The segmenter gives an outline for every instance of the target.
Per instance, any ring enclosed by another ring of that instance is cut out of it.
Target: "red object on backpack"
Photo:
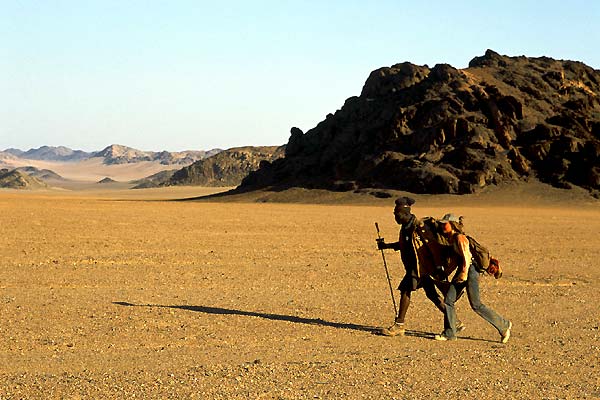
[[[490,256],[490,260],[489,265],[486,271],[489,275],[493,275],[495,279],[499,279],[502,275],[502,270],[499,264],[499,260],[496,259]]]

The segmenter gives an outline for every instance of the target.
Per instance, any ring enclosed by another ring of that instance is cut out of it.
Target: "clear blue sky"
[[[404,61],[430,65],[444,62],[460,68],[489,48],[506,55],[544,56],[581,61],[599,70],[600,66],[600,1],[420,1],[238,1],[219,1],[39,0],[0,0],[0,150],[13,146],[24,150],[43,145],[64,145],[75,149],[98,150],[114,142],[145,150],[172,150],[222,148],[245,145],[279,145],[287,142],[292,125],[307,130],[342,106],[347,97],[358,95],[371,70]]]

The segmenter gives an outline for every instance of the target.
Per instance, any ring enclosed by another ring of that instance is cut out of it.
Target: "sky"
[[[150,151],[203,150],[251,145],[280,145],[288,142],[291,126],[307,131],[341,107],[347,98],[358,95],[371,70],[405,61],[430,67],[442,62],[464,69],[472,58],[483,55],[487,48],[509,56],[547,57],[580,61],[600,70],[600,2],[589,1],[413,1],[297,0],[210,1],[164,0],[72,0],[0,0],[0,150],[13,147],[25,150],[45,145],[62,146],[89,151],[99,150],[113,143]]]

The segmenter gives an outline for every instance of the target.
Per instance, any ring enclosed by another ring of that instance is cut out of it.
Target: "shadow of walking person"
[[[285,321],[289,322],[329,327],[375,333],[378,327],[357,324],[329,321],[319,318],[308,318],[290,315],[279,314],[248,311],[218,307],[182,305],[167,305],[145,304],[137,304],[121,301],[112,303],[123,306],[136,307],[169,308],[178,309],[208,314],[223,315],[235,315],[253,317],[257,317],[277,321]]]
[[[120,301],[116,301],[112,304],[123,306],[132,307],[167,308],[185,310],[207,314],[220,315],[234,315],[252,317],[257,317],[275,321],[284,321],[296,323],[329,327],[340,329],[353,330],[379,335],[380,327],[340,322],[329,321],[319,318],[308,318],[290,315],[259,312],[207,306],[177,305],[141,304]],[[413,330],[406,330],[405,336],[424,338],[433,340],[435,334],[428,332]],[[493,342],[489,340],[469,337],[468,337],[461,337],[458,339]]]

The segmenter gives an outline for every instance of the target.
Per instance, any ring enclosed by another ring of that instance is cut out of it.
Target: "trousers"
[[[497,329],[501,335],[509,328],[509,321],[481,302],[480,297],[479,283],[480,275],[476,270],[473,264],[471,264],[468,271],[467,281],[457,283],[451,283],[444,300],[446,308],[444,319],[444,335],[449,338],[456,338],[456,316],[455,303],[460,292],[466,288],[468,298],[471,308],[481,317]]]

